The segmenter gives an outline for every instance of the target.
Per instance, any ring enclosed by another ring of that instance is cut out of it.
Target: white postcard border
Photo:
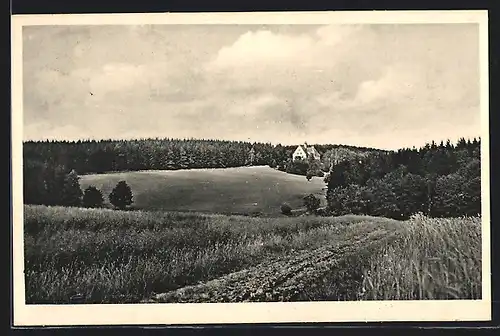
[[[13,238],[13,301],[14,312],[13,321],[15,326],[69,325],[135,325],[256,323],[315,322],[441,321],[487,321],[491,319],[490,212],[489,176],[488,37],[487,11],[360,11],[354,12],[197,13],[127,14],[75,14],[53,15],[16,15],[12,17],[12,156]],[[82,305],[25,305],[24,279],[22,175],[22,131],[23,91],[22,27],[37,25],[81,25],[186,24],[328,24],[389,24],[478,23],[480,32],[481,101],[482,134],[481,138],[482,200],[483,223],[482,228],[483,275],[482,300],[414,301],[319,302],[277,303],[149,304]]]

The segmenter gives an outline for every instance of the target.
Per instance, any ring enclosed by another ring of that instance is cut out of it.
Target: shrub
[[[85,189],[83,197],[83,205],[84,207],[91,208],[102,207],[104,201],[102,193],[100,190],[93,186],[89,186],[89,187]]]
[[[307,161],[301,160],[298,160],[294,161],[289,161],[286,167],[286,172],[292,174],[300,175],[304,175],[305,176],[309,168],[309,165]]]
[[[320,207],[320,199],[315,196],[316,195],[310,194],[304,197],[304,204],[307,209],[309,212],[313,212]]]
[[[338,187],[327,193],[327,198],[329,210],[335,215],[356,214],[364,214],[371,213],[371,209],[370,206],[372,202],[373,196],[369,188],[359,186],[355,184],[351,184],[344,187]]]
[[[120,209],[124,209],[133,203],[133,197],[131,189],[125,181],[121,181],[117,183],[117,184],[110,194],[109,197],[111,204]]]
[[[281,206],[281,210],[282,214],[289,215],[291,215],[292,211],[292,207],[287,203],[283,203]]]

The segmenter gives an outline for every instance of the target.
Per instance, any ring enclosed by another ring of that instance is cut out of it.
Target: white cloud
[[[235,68],[236,69],[258,67],[290,67],[294,68],[307,67],[314,67],[321,71],[322,68],[335,66],[335,59],[349,45],[349,41],[362,31],[361,26],[343,26],[334,25],[330,26],[322,26],[316,30],[314,35],[289,35],[281,33],[275,33],[269,30],[250,31],[242,35],[231,45],[221,48],[214,58],[208,65],[208,69],[219,70]]]
[[[382,99],[388,101],[388,100],[401,103],[402,99],[408,98],[418,93],[417,83],[420,81],[420,74],[414,69],[405,68],[404,66],[393,65],[388,67],[382,76],[382,77],[374,80],[372,79],[362,82],[359,86],[354,102],[360,104],[368,104],[373,103]]]
[[[281,34],[277,34],[264,30],[263,31],[249,32],[241,36],[233,45],[221,48],[215,58],[208,66],[216,70],[231,68],[251,67],[255,65],[261,65],[278,66],[284,62],[298,62],[298,66],[303,65],[303,57],[309,53],[313,47],[314,42],[312,38],[308,36],[289,36]]]
[[[478,86],[477,53],[473,48],[477,35],[471,27],[419,26],[332,26],[286,30],[252,27],[179,27],[157,28],[148,26],[131,29],[112,27],[74,28],[69,34],[50,39],[39,32],[32,31],[26,40],[25,87],[25,121],[28,125],[45,118],[48,122],[27,128],[27,133],[42,136],[55,132],[77,136],[97,134],[105,137],[142,136],[251,138],[256,141],[290,142],[303,141],[316,142],[381,143],[390,142],[390,134],[418,136],[431,134],[441,135],[444,121],[453,121],[449,134],[478,126]]]
[[[138,86],[146,84],[148,79],[146,76],[145,66],[141,65],[134,65],[123,63],[110,63],[103,66],[100,72],[89,76],[89,85],[91,90],[95,92],[118,91],[129,89]]]
[[[253,115],[260,114],[274,108],[284,108],[286,105],[285,101],[272,94],[263,94],[261,95],[252,96],[246,97],[230,97],[232,96],[221,97],[220,101],[227,101],[229,106],[225,113],[237,115],[239,116],[244,115],[252,116]]]

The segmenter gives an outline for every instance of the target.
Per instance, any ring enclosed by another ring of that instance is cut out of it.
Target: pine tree
[[[453,144],[452,146],[451,142],[449,138],[446,142],[446,147],[448,150],[452,150],[453,148]]]
[[[66,168],[60,165],[55,165],[51,163],[45,163],[43,171],[42,176],[45,191],[44,195],[43,204],[48,205],[64,205],[63,197],[64,193],[63,191],[66,178]]]
[[[80,187],[78,174],[73,170],[65,176],[62,190],[61,201],[61,205],[66,206],[79,206],[81,203],[82,191]]]
[[[100,190],[93,186],[89,186],[89,187],[85,189],[83,196],[83,206],[89,208],[103,207],[102,206],[104,201],[102,193]]]
[[[46,196],[46,185],[43,174],[44,169],[43,164],[36,161],[27,161],[23,166],[23,199],[25,204],[43,204],[47,201]]]
[[[133,197],[131,189],[125,181],[119,181],[115,187],[109,195],[109,199],[112,205],[122,210],[133,203]]]

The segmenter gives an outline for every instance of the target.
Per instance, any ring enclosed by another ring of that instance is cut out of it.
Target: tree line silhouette
[[[275,146],[269,143],[215,140],[179,139],[167,139],[112,140],[62,141],[28,141],[23,143],[24,161],[39,164],[45,164],[64,167],[69,170],[74,169],[78,174],[99,173],[114,171],[165,170],[208,168],[216,168],[239,167],[247,165],[267,165],[284,169],[289,162],[292,154],[297,146],[283,146],[279,144]],[[360,151],[373,151],[369,148],[340,145],[314,145],[322,153],[335,148],[342,148]]]

